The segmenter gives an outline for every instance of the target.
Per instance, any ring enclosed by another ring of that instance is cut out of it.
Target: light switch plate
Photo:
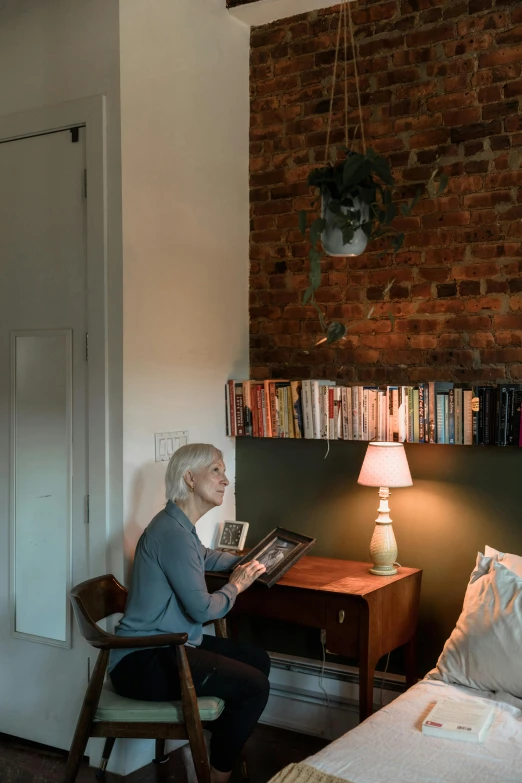
[[[174,452],[182,446],[188,443],[189,431],[177,431],[173,432],[155,433],[155,461],[158,462],[168,461]]]

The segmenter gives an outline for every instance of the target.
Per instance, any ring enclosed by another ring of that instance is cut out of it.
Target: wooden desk
[[[404,645],[406,650],[406,681],[408,688],[416,682],[415,657],[415,640],[422,571],[418,569],[401,567],[396,575],[389,577],[376,576],[369,573],[370,563],[304,556],[272,589],[256,583],[239,595],[233,608],[227,617],[231,626],[231,635],[234,636],[234,620],[243,615],[259,616],[326,630],[326,646],[328,651],[351,658],[357,658],[359,667],[359,712],[361,722],[373,712],[373,681],[376,664],[381,657],[394,649]],[[211,592],[219,588],[229,578],[224,575],[210,572],[206,575],[208,587]]]

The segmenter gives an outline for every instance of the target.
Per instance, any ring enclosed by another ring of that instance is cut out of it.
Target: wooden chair
[[[69,754],[63,783],[75,783],[89,737],[106,737],[100,769],[95,776],[99,779],[103,777],[116,738],[144,738],[156,740],[156,762],[167,760],[164,753],[165,739],[188,739],[199,783],[210,783],[210,769],[202,726],[203,722],[216,720],[224,709],[224,702],[216,697],[197,698],[184,645],[188,638],[186,633],[133,637],[116,636],[103,631],[96,623],[111,615],[124,612],[128,592],[113,575],[109,574],[83,582],[71,590],[70,596],[76,618],[83,636],[94,647],[100,650],[84,699]],[[104,684],[110,649],[148,648],[160,645],[175,645],[181,688],[181,702],[146,702],[120,697],[108,682]],[[225,636],[224,623],[217,621],[216,635]]]

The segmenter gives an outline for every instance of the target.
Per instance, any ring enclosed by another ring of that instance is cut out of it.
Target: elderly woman
[[[198,538],[195,526],[199,519],[211,509],[222,504],[225,490],[228,484],[221,452],[210,444],[190,444],[176,451],[169,462],[166,473],[166,506],[148,525],[137,543],[130,590],[124,615],[115,632],[125,636],[187,632],[188,638],[186,649],[197,696],[216,696],[224,700],[225,707],[219,719],[211,724],[210,762],[212,783],[226,783],[229,779],[234,762],[261,715],[268,699],[270,662],[266,652],[255,646],[232,640],[202,634],[202,624],[225,616],[233,605],[238,594],[247,589],[266,568],[256,561],[235,568],[223,588],[211,594],[207,590],[204,571],[230,571],[238,559],[233,555],[205,548]],[[147,700],[175,700],[181,697],[175,649],[167,646],[143,650],[115,650],[111,652],[109,671],[115,690],[125,697]]]

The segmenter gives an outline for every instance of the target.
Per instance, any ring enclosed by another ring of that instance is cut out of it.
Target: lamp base
[[[392,576],[396,574],[397,570],[394,566],[396,561],[398,552],[391,519],[389,515],[389,507],[388,502],[389,492],[388,488],[381,487],[379,491],[380,502],[378,516],[370,545],[370,554],[373,564],[369,572],[375,575],[384,576]]]
[[[375,566],[369,569],[369,571],[372,574],[382,576],[391,576],[397,574],[397,568],[390,566]]]

